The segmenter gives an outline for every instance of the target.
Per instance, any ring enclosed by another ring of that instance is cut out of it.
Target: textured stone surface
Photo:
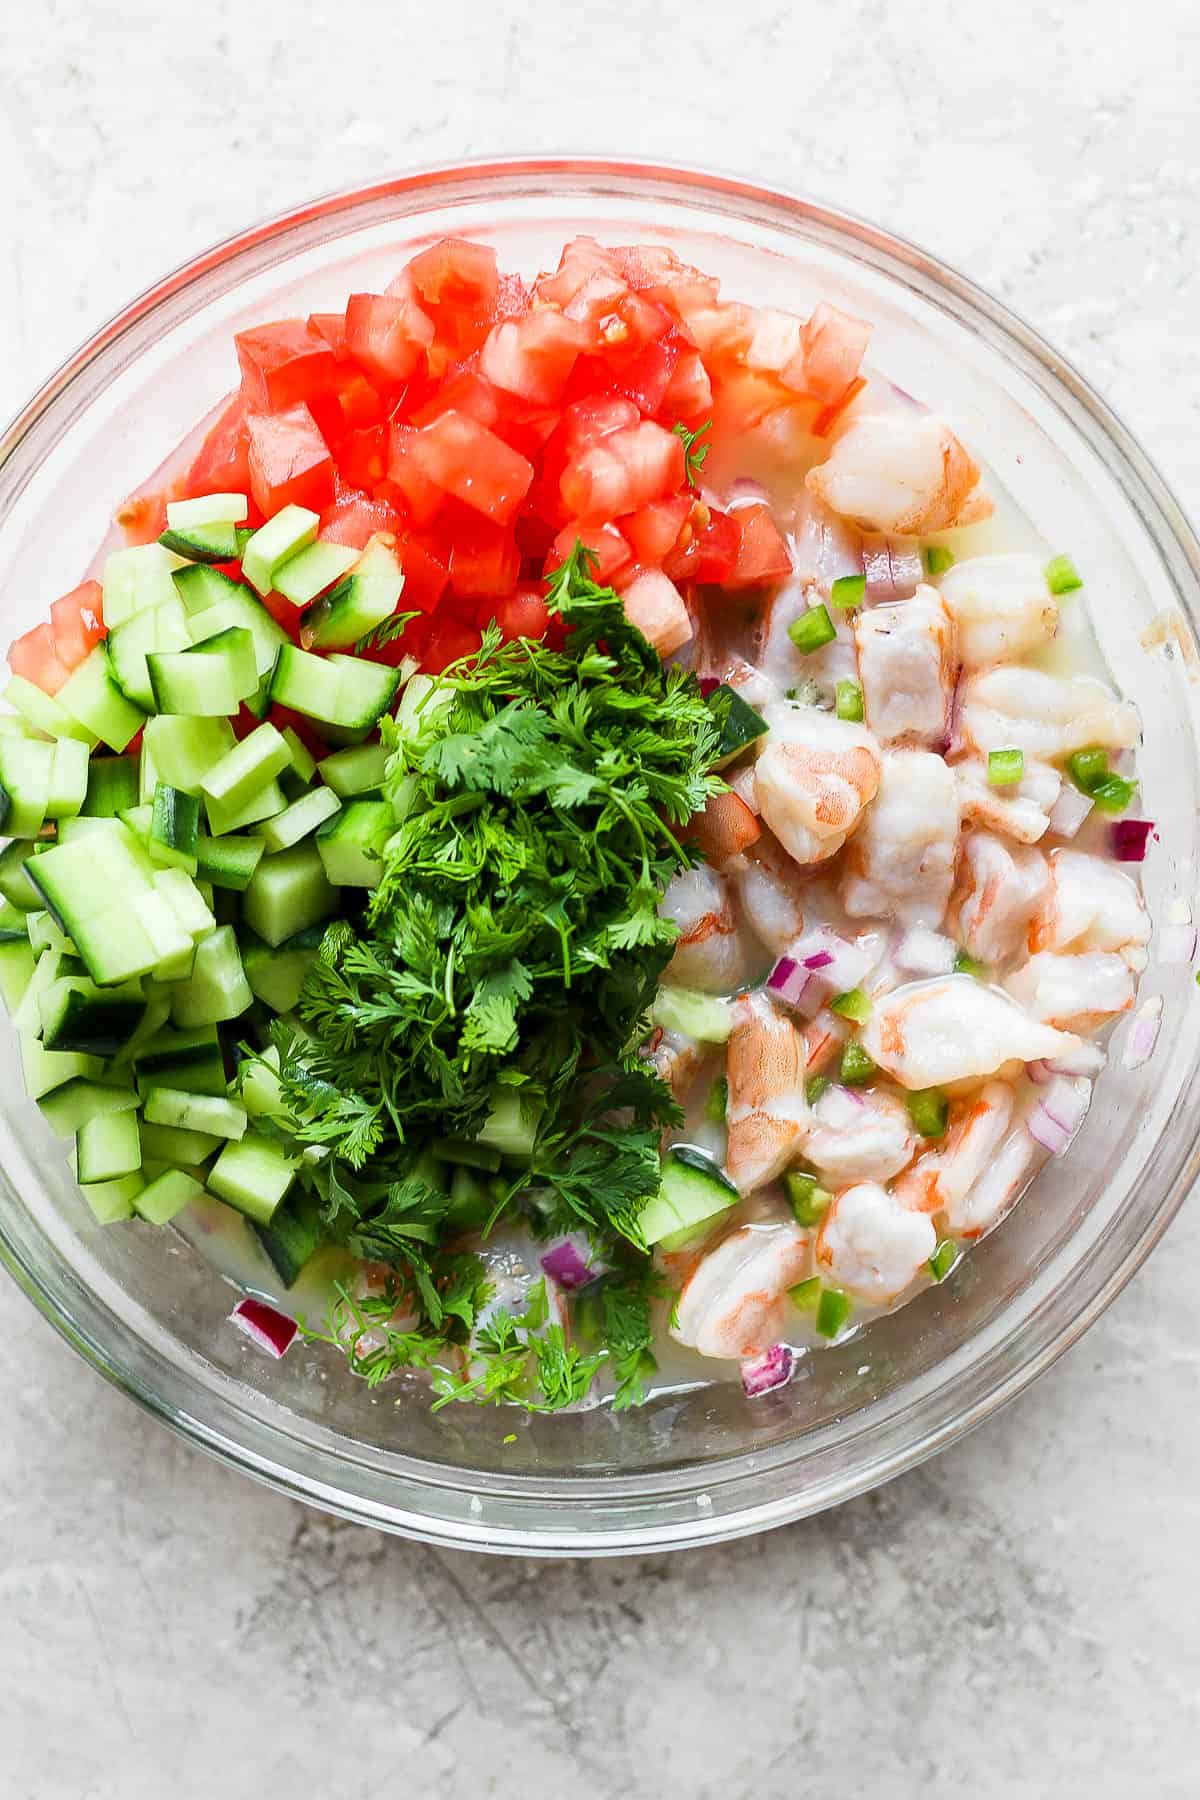
[[[679,1558],[545,1566],[435,1553],[308,1514],[190,1452],[89,1374],[8,1283],[0,1284],[0,1519],[0,1795],[22,1800],[203,1800],[221,1794],[392,1795],[782,1796],[817,1788],[872,1796],[1191,1800],[1200,1787],[1200,1652],[1193,1623],[1200,1548],[1194,1268],[1200,1229],[1193,1209],[1126,1294],[1074,1352],[1007,1413],[932,1465],[837,1513],[755,1541]],[[1112,399],[1185,497],[1200,483],[1195,326],[1199,213],[1195,96],[1200,14],[1190,0],[974,6],[927,0],[645,8],[656,22],[630,29],[634,8],[566,8],[541,0],[442,0],[436,8],[340,0],[114,4],[37,0],[0,11],[0,408],[6,411],[93,325],[169,266],[248,218],[386,169],[502,149],[609,149],[714,163],[806,190],[895,226],[989,285],[1048,333]]]

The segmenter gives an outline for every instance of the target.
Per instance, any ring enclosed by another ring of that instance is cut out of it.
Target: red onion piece
[[[1026,1073],[1036,1085],[1043,1086],[1049,1083],[1053,1078],[1054,1072],[1045,1060],[1039,1059],[1027,1065]]]
[[[957,947],[952,939],[927,928],[915,927],[905,932],[894,952],[893,959],[898,967],[910,974],[934,976],[950,972],[954,967],[957,955]]]
[[[1085,1089],[1065,1077],[1055,1076],[1044,1088],[1026,1121],[1026,1129],[1036,1142],[1056,1157],[1065,1154],[1084,1120],[1090,1099],[1090,1087]]]
[[[294,1320],[268,1304],[253,1298],[247,1297],[239,1301],[230,1317],[230,1321],[261,1349],[277,1360],[283,1356],[298,1334],[298,1328]]]
[[[541,1267],[561,1288],[571,1291],[587,1286],[603,1272],[601,1267],[590,1262],[590,1247],[585,1236],[578,1234],[558,1240],[540,1259]]]
[[[904,540],[883,536],[870,535],[863,538],[863,564],[866,577],[866,591],[869,598],[876,601],[892,601],[910,597],[921,582],[923,573],[919,550]]]
[[[822,925],[806,932],[776,964],[766,983],[773,996],[810,1019],[830,997],[858,986],[872,968],[872,956]]]
[[[794,1352],[786,1344],[776,1344],[759,1356],[743,1362],[741,1366],[741,1379],[744,1393],[750,1398],[757,1397],[786,1385],[791,1379],[795,1364]]]
[[[1163,926],[1159,933],[1158,946],[1161,961],[1166,964],[1190,964],[1196,956],[1198,937],[1197,929],[1194,924],[1172,923]]]
[[[1093,810],[1093,800],[1069,782],[1065,782],[1049,814],[1049,831],[1053,834],[1069,838],[1074,837]]]
[[[1122,1058],[1123,1066],[1130,1068],[1140,1067],[1149,1060],[1155,1049],[1162,1023],[1163,1001],[1162,996],[1154,996],[1143,1005],[1133,1020]]]
[[[1130,819],[1122,819],[1114,822],[1110,828],[1110,845],[1115,859],[1122,862],[1139,863],[1145,860],[1149,838],[1154,829],[1153,821]]]
[[[697,681],[702,697],[707,698],[720,686],[720,682],[714,677],[700,676]]]
[[[828,951],[822,950],[804,959],[805,968],[814,971],[831,966],[834,960],[833,956]]]

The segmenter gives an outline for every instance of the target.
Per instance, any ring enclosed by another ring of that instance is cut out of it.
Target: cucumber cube
[[[328,880],[336,886],[376,887],[383,876],[382,851],[396,826],[391,806],[385,801],[354,800],[349,802],[318,831],[316,843]]]
[[[262,596],[271,591],[276,571],[292,556],[314,542],[320,522],[318,514],[298,506],[288,505],[251,536],[243,548],[242,568],[245,578]]]
[[[143,1178],[140,1172],[102,1182],[80,1183],[80,1190],[97,1222],[103,1225],[126,1221],[133,1216],[134,1202],[143,1190]]]
[[[307,786],[313,779],[317,770],[317,763],[292,727],[285,727],[282,733],[290,751],[292,770],[300,782]]]
[[[242,808],[292,763],[292,752],[285,738],[273,725],[265,722],[225,755],[202,779],[203,792],[208,799],[217,802],[222,813],[231,813]]]
[[[167,1087],[152,1087],[147,1090],[144,1106],[144,1118],[150,1123],[171,1126],[186,1130],[198,1130],[229,1140],[239,1140],[244,1136],[247,1126],[247,1110],[223,1096],[204,1095]]]
[[[146,722],[146,714],[128,699],[113,678],[106,646],[102,643],[97,645],[71,675],[56,697],[60,707],[116,753],[123,752],[131,740]]]
[[[308,839],[291,848],[262,858],[244,894],[243,915],[248,925],[268,944],[274,947],[331,915],[337,908],[338,894],[327,878],[316,843]]]
[[[34,684],[19,676],[13,676],[4,690],[3,697],[17,712],[28,725],[57,739],[68,737],[78,739],[92,748],[98,741],[97,735],[81,722],[71,717],[57,699],[47,695]]]
[[[255,694],[259,684],[253,637],[247,628],[231,627],[185,650],[149,654],[146,659],[156,707],[160,713],[182,714],[192,718],[227,717],[236,714],[242,701]]]
[[[172,1021],[179,1028],[199,1027],[237,1018],[253,1004],[253,995],[245,976],[235,934],[231,926],[225,925],[212,932],[196,946],[194,966],[190,978],[174,985],[172,996]]]
[[[80,1127],[76,1137],[77,1173],[81,1183],[106,1182],[135,1173],[141,1166],[142,1154],[136,1113],[124,1111],[102,1115],[86,1120]]]
[[[110,554],[105,563],[102,575],[102,613],[106,628],[111,631],[139,612],[154,608],[176,597],[171,575],[177,561],[172,553],[157,543],[120,549]]]
[[[274,589],[299,608],[308,605],[327,588],[340,579],[359,558],[359,551],[350,546],[317,541],[287,559],[275,572],[273,582]]]
[[[171,1168],[163,1172],[141,1189],[134,1199],[133,1206],[138,1216],[148,1223],[160,1226],[167,1224],[180,1212],[203,1194],[204,1189],[201,1183],[183,1170]]]
[[[210,832],[214,838],[220,838],[232,832],[246,828],[283,811],[287,804],[287,798],[277,781],[272,780],[241,805],[230,808],[215,800],[206,801],[206,811]]]
[[[248,500],[245,495],[234,493],[217,493],[168,503],[166,509],[167,524],[173,530],[182,530],[214,524],[227,523],[234,525],[242,524],[248,516]]]
[[[260,1224],[267,1224],[291,1187],[300,1159],[286,1155],[277,1144],[249,1131],[239,1142],[231,1142],[223,1149],[208,1177],[209,1190]]]
[[[341,799],[382,787],[390,752],[382,743],[357,746],[335,752],[324,758],[320,765],[321,778]]]
[[[152,800],[155,787],[160,780],[187,793],[200,794],[205,774],[236,744],[234,733],[226,718],[187,718],[179,716],[159,716],[146,722],[142,755],[143,766],[151,761],[155,779],[146,798]]]
[[[320,787],[304,794],[281,812],[256,827],[256,834],[262,837],[268,851],[275,852],[286,850],[314,831],[341,810],[341,804],[336,795],[328,788]]]
[[[194,1168],[204,1163],[220,1146],[223,1140],[211,1134],[152,1124],[143,1120],[140,1126],[143,1166],[154,1163],[169,1165],[173,1170],[181,1167]]]

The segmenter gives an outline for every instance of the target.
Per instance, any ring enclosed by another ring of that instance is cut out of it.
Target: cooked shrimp
[[[953,566],[941,580],[941,596],[957,628],[957,650],[962,665],[971,670],[1018,660],[1053,640],[1058,627],[1058,605],[1047,589],[1043,566],[1037,557],[1027,554],[997,554],[968,559]]]
[[[988,517],[993,509],[991,500],[979,489],[980,468],[942,420],[933,414],[914,410],[884,414],[868,414],[855,418],[837,439],[828,460],[809,471],[805,485],[826,507],[868,530],[907,537],[947,529]]]
[[[997,786],[989,782],[987,761],[979,757],[970,757],[954,765],[964,816],[981,826],[1024,845],[1038,843],[1049,828],[1050,815],[1062,790],[1063,776],[1048,763],[1025,759],[1020,782]]]
[[[1032,1173],[1035,1164],[1045,1159],[1046,1153],[1036,1142],[1022,1124],[1017,1124],[995,1150],[973,1184],[962,1195],[949,1199],[945,1211],[947,1228],[956,1236],[965,1239],[975,1239],[982,1235],[1012,1203],[1026,1178]]]
[[[895,1198],[910,1209],[933,1215],[959,1208],[978,1179],[987,1168],[1010,1127],[1014,1106],[1014,1091],[1006,1082],[989,1081],[973,1094],[955,1103],[946,1138],[928,1149],[896,1185]]]
[[[1040,1022],[1007,994],[963,973],[902,986],[875,1003],[871,1016],[860,1032],[860,1040],[871,1059],[907,1089],[918,1089],[981,1079],[1014,1063],[1053,1058],[1078,1047],[1078,1038]]]
[[[812,706],[795,707],[785,704],[766,709],[769,735],[756,763],[755,791],[762,817],[791,856],[802,865],[819,862],[839,851],[878,790],[882,758],[875,737],[864,726],[841,720]]]
[[[911,1284],[936,1248],[937,1234],[928,1216],[908,1208],[878,1183],[868,1182],[850,1187],[836,1197],[825,1215],[815,1246],[816,1267],[833,1282],[877,1305],[891,1302]]]
[[[1009,993],[1035,1018],[1065,1030],[1088,1033],[1110,1018],[1133,1008],[1136,982],[1127,962],[1121,955],[1100,951],[1065,954],[1044,951],[1035,955],[1006,980]]]
[[[842,893],[846,912],[852,917],[887,916],[906,926],[922,925],[936,930],[942,921],[952,889],[959,822],[958,794],[953,772],[937,754],[918,750],[885,751],[878,796],[849,847]]]
[[[854,625],[866,722],[883,746],[905,744],[940,750],[945,746],[950,703],[955,677],[954,636],[951,621],[935,589],[921,585],[911,599],[861,610]]]
[[[702,1045],[680,1032],[659,1028],[649,1051],[648,1059],[659,1076],[677,1099],[685,1095],[712,1049],[711,1045]]]
[[[483,1265],[491,1290],[485,1303],[476,1314],[469,1342],[473,1345],[479,1334],[501,1308],[516,1317],[528,1309],[533,1288],[545,1278],[540,1262],[541,1248],[527,1233],[515,1228],[493,1233],[476,1251]],[[568,1308],[565,1292],[555,1283],[548,1280],[545,1284],[549,1309],[549,1323],[568,1324]]]
[[[951,918],[956,922],[955,934],[972,956],[991,966],[1002,965],[1023,950],[1029,926],[1050,885],[1050,872],[1046,860],[1038,850],[1007,844],[983,831],[966,832],[962,840],[958,878],[951,904]]]
[[[761,1354],[784,1335],[788,1317],[788,1292],[807,1272],[810,1239],[791,1221],[745,1224],[703,1256],[680,1291],[670,1334],[679,1342],[707,1356],[736,1360]]]
[[[886,1181],[910,1164],[916,1149],[916,1140],[905,1105],[895,1096],[882,1091],[863,1092],[835,1085],[824,1091],[813,1109],[813,1122],[804,1143],[803,1156],[829,1185],[838,1187],[861,1181]]]
[[[723,878],[705,864],[676,875],[670,882],[659,908],[661,915],[677,923],[681,935],[664,978],[679,985],[713,993],[727,993],[744,984],[751,970],[752,960],[738,930],[728,890]]]
[[[1140,727],[1135,707],[1115,697],[1102,683],[1087,677],[1059,677],[1025,667],[1003,665],[965,679],[962,690],[961,727],[966,744],[985,756],[993,749],[1020,748],[1027,757],[1044,760],[1065,756],[1084,747],[1127,748],[1137,743]]]
[[[1101,857],[1060,848],[1049,855],[1049,884],[1028,932],[1030,950],[1094,950],[1118,952],[1133,969],[1139,972],[1146,966],[1151,923],[1141,895],[1133,879]]]
[[[777,955],[783,954],[801,935],[804,929],[801,870],[775,837],[765,834],[726,871],[731,876],[745,920],[765,947]]]
[[[760,992],[737,1001],[734,1026],[727,1044],[727,1168],[730,1178],[744,1195],[775,1178],[796,1155],[810,1119],[804,1093],[807,1058],[805,1040],[789,1020],[782,1016]]]
[[[832,608],[828,613],[836,631],[835,638],[814,652],[802,654],[789,636],[789,627],[813,605],[828,599],[828,592],[795,576],[776,590],[764,610],[756,654],[757,665],[766,679],[774,684],[777,695],[811,686],[832,696],[838,680],[856,678],[857,668],[852,626],[847,613]]]

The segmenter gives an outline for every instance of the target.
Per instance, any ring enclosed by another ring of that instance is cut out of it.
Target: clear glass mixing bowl
[[[1161,1235],[1197,1172],[1199,998],[1188,971],[1152,960],[1141,993],[1164,1000],[1159,1048],[1144,1067],[1121,1066],[1126,1023],[1081,1136],[1006,1222],[946,1282],[844,1346],[807,1359],[789,1388],[748,1405],[735,1383],[662,1399],[639,1412],[518,1420],[512,1412],[455,1407],[433,1416],[419,1388],[365,1389],[333,1354],[298,1346],[276,1365],[226,1324],[231,1290],[169,1232],[96,1228],[73,1186],[59,1145],[24,1095],[12,1032],[0,1033],[0,1257],[37,1305],[94,1367],[201,1447],[282,1490],[362,1522],[446,1544],[545,1554],[601,1554],[684,1546],[763,1529],[837,1503],[936,1452],[1018,1392],[1097,1318]],[[231,332],[260,319],[339,306],[348,290],[379,287],[416,247],[449,232],[480,237],[523,272],[553,264],[563,239],[581,230],[615,241],[657,239],[723,279],[728,294],[803,311],[821,294],[877,321],[871,362],[946,414],[1024,511],[1085,569],[1101,649],[1145,720],[1144,797],[1160,833],[1144,871],[1153,916],[1193,890],[1198,843],[1197,689],[1189,623],[1171,652],[1143,648],[1142,633],[1167,608],[1195,618],[1200,545],[1162,481],[1113,414],[1037,335],[967,281],[887,233],[814,205],[731,179],[671,168],[577,159],[495,162],[408,176],[321,200],[234,237],[171,275],[96,334],[34,397],[0,444],[0,575],[4,641],[43,617],[49,599],[75,583],[108,530],[114,501],[137,486],[236,380]]]

